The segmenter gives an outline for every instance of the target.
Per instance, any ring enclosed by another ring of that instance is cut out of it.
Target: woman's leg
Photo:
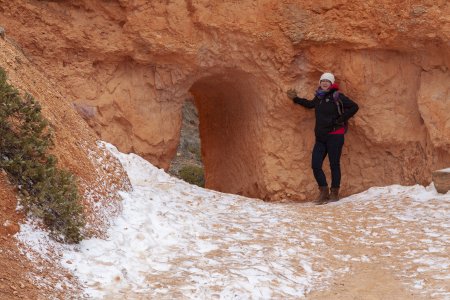
[[[327,148],[329,159],[332,178],[332,182],[331,187],[334,188],[339,188],[340,186],[341,179],[340,158],[342,153],[342,149],[344,144],[344,134],[337,134],[333,135],[329,134],[327,141]]]
[[[327,182],[326,177],[322,169],[323,162],[327,154],[327,147],[325,142],[319,141],[316,139],[312,154],[312,167],[314,175],[315,178],[319,186],[319,187],[323,187],[328,186]]]

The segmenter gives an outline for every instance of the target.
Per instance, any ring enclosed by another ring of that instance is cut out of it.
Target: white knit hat
[[[320,84],[320,81],[325,80],[327,80],[330,81],[333,85],[335,81],[335,78],[333,74],[331,73],[323,73],[320,78],[319,82]]]

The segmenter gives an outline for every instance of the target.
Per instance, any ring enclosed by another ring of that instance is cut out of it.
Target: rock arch
[[[193,96],[199,113],[200,125],[200,135],[202,147],[202,158],[205,168],[206,187],[220,191],[251,196],[259,196],[261,187],[262,149],[261,137],[262,133],[265,108],[257,87],[258,79],[251,74],[233,69],[229,69],[215,74],[202,77],[194,82],[189,91]]]

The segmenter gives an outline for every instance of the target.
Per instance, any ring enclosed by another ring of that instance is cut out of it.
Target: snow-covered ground
[[[60,246],[50,241],[45,233],[36,230],[31,223],[23,224],[17,238],[43,256],[47,255],[49,247],[58,248],[60,264],[72,272],[84,286],[86,295],[95,299],[296,299],[305,296],[312,290],[327,289],[332,280],[352,271],[352,264],[376,264],[394,274],[409,289],[423,296],[450,300],[450,193],[441,196],[430,186],[372,188],[367,191],[324,206],[290,203],[268,203],[258,200],[208,190],[190,185],[168,175],[137,156],[121,154],[113,146],[107,147],[119,158],[129,175],[133,188],[132,192],[122,193],[124,210],[109,229],[107,239],[87,239],[77,246]]]

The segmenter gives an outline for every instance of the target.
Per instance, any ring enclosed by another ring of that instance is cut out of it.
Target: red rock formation
[[[0,2],[0,26],[5,27],[7,36],[17,42],[31,58],[63,87],[82,115],[103,139],[118,145],[121,150],[137,152],[158,166],[167,168],[176,151],[181,123],[181,107],[184,100],[194,94],[199,109],[203,155],[208,187],[223,191],[270,199],[292,198],[303,200],[315,193],[315,185],[310,168],[310,153],[313,143],[313,113],[293,104],[285,95],[286,88],[297,87],[301,96],[311,98],[322,71],[334,71],[344,93],[360,104],[360,111],[351,122],[343,157],[343,193],[353,193],[374,185],[426,183],[431,182],[431,170],[447,167],[450,162],[449,88],[450,46],[450,4],[446,1],[346,1],[275,1],[214,1],[192,0],[164,2],[144,1],[91,1],[83,0],[61,1],[18,0]]]

